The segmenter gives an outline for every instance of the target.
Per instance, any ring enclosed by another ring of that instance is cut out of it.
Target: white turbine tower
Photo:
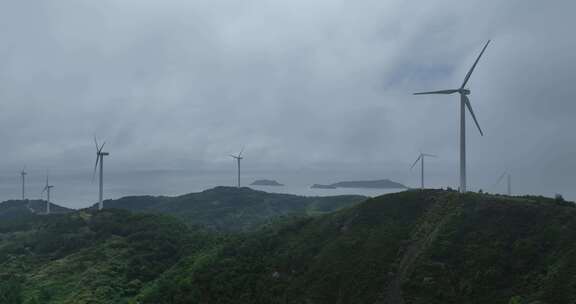
[[[490,42],[489,39],[465,77],[463,82],[460,87],[461,88],[426,92],[414,93],[414,95],[439,94],[450,94],[459,93],[460,97],[460,189],[459,187],[461,193],[465,193],[467,188],[466,179],[466,130],[465,132],[466,125],[465,120],[467,107],[480,133],[483,137],[483,133],[474,113],[468,96],[472,92],[465,87],[479,60]]]
[[[418,162],[419,160],[421,163],[421,188],[423,191],[424,187],[424,161],[425,157],[437,157],[436,155],[428,154],[420,152],[419,156],[413,164],[410,169],[412,170],[414,167]]]
[[[26,168],[25,166],[20,173],[21,177],[22,185],[22,199],[24,202],[25,198],[25,176],[27,175]]]
[[[99,194],[98,209],[101,210],[103,209],[103,164],[104,156],[108,156],[110,154],[107,152],[102,152],[102,150],[105,144],[105,141],[100,147],[95,137],[94,140],[96,147],[96,160],[93,173],[93,179],[94,179],[98,165],[99,164],[100,164],[99,171]]]
[[[42,195],[45,191],[47,193],[46,210],[46,214],[50,214],[50,197],[51,189],[55,187],[54,186],[49,184],[49,174],[47,173],[46,179],[46,183],[44,189],[43,187]]]
[[[507,191],[507,195],[509,195],[509,197],[512,193],[511,186],[512,188],[511,181],[511,174],[507,172],[504,172],[498,179],[494,186],[494,187],[498,186],[505,177],[506,177],[507,181],[506,187]]]
[[[241,186],[241,160],[243,159],[242,154],[244,150],[244,148],[242,148],[242,149],[238,155],[235,155],[231,154],[230,156],[235,159],[236,159],[237,163],[237,187],[240,188]]]

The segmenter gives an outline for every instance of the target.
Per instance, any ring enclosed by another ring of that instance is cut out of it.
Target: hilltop
[[[200,225],[218,231],[250,231],[269,223],[274,219],[284,216],[303,216],[319,214],[330,212],[364,201],[367,197],[356,195],[347,195],[323,197],[308,197],[286,194],[271,193],[255,190],[245,187],[241,188],[231,187],[218,187],[204,191],[174,197],[156,196],[136,196],[126,197],[116,200],[105,200],[105,208],[115,208],[141,212],[169,214],[174,216],[191,225]]]

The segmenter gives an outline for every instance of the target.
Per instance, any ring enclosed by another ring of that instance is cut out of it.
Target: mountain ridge
[[[114,200],[106,200],[104,204],[105,208],[111,208],[124,209],[139,212],[157,212],[175,216],[192,225],[202,225],[215,230],[226,231],[251,231],[267,223],[273,218],[285,216],[302,216],[326,213],[364,201],[368,197],[357,195],[343,195],[320,197],[311,197],[288,194],[271,193],[244,187],[240,188],[219,186],[199,192],[170,197],[164,196],[129,196]]]

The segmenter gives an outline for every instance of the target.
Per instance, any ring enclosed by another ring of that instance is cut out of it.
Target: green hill
[[[219,242],[218,237],[199,230],[192,229],[173,218],[160,215],[133,214],[122,210],[107,210],[98,212],[81,211],[69,214],[43,216],[28,219],[27,225],[18,230],[0,233],[0,303],[125,303],[138,294],[142,288],[159,277],[164,272],[185,256],[189,257],[202,250],[207,250]]]
[[[364,201],[367,197],[355,195],[348,195],[324,197],[308,197],[285,194],[269,193],[248,188],[222,187],[218,187],[201,192],[174,197],[135,196],[105,201],[105,208],[115,208],[141,212],[169,214],[175,216],[192,225],[200,225],[218,231],[251,231],[281,216],[302,216],[326,213]]]
[[[13,218],[29,216],[29,215],[36,214],[38,215],[46,213],[46,200],[9,200],[0,203],[0,220],[13,219]],[[74,210],[68,208],[57,205],[53,203],[50,203],[51,213],[66,213]]]
[[[317,218],[302,219],[297,222],[271,228],[230,243],[213,255],[199,259],[186,259],[141,294],[144,303],[491,303],[574,303],[576,299],[576,209],[573,204],[539,197],[514,198],[473,194],[462,194],[431,190],[402,192],[371,199],[355,207]]]
[[[8,200],[0,203],[0,233],[10,231],[21,229],[28,226],[36,219],[45,216],[46,208],[46,201],[42,200]],[[51,214],[62,214],[72,212],[75,210],[70,209],[51,203]]]
[[[539,197],[509,197],[469,193],[464,195],[440,190],[409,191],[381,196],[335,212],[311,217],[285,218],[256,231],[230,234],[188,225],[170,216],[157,214],[134,214],[127,210],[82,211],[66,214],[30,218],[26,225],[0,232],[0,303],[314,303],[470,303],[539,304],[576,303],[576,209],[573,203]],[[243,211],[244,204],[233,205]],[[230,212],[216,213],[228,217]]]

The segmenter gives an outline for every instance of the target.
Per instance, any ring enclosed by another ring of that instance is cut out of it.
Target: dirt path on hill
[[[402,285],[409,279],[415,268],[419,257],[425,252],[436,239],[443,226],[447,223],[453,213],[450,207],[452,204],[445,202],[436,202],[427,212],[420,224],[414,230],[409,244],[405,247],[401,249],[403,251],[398,261],[399,266],[390,283],[385,289],[386,290],[382,297],[378,300],[377,304],[404,304],[405,302],[402,293]]]

